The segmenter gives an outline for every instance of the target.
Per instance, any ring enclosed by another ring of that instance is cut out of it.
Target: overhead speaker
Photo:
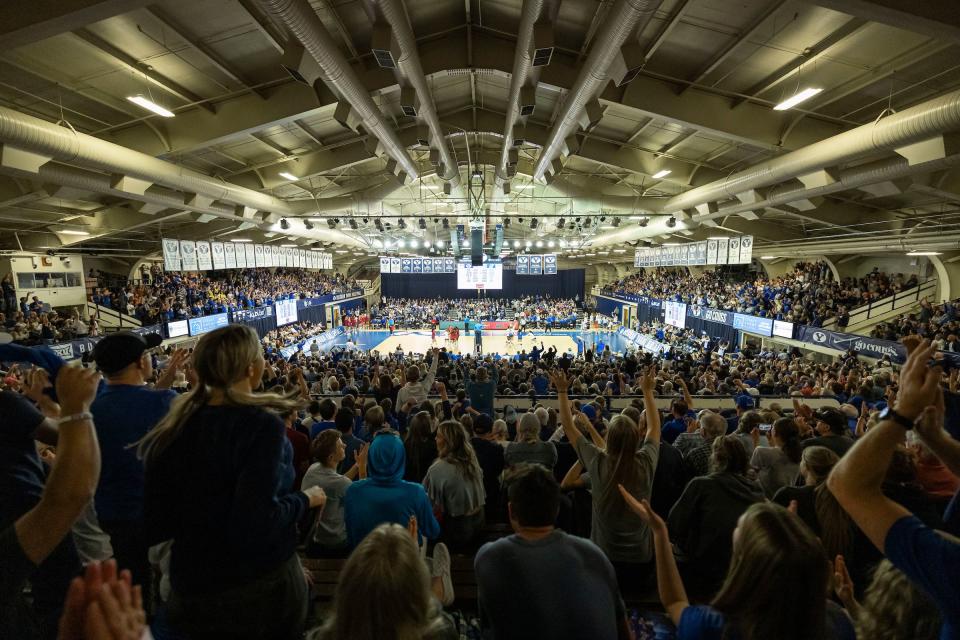
[[[471,262],[472,266],[482,266],[483,262],[483,231],[480,227],[471,229]]]

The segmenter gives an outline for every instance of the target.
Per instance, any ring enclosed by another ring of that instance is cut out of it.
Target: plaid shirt
[[[684,457],[684,463],[691,478],[704,475],[709,474],[709,467],[713,444],[711,441],[702,445],[689,450]]]

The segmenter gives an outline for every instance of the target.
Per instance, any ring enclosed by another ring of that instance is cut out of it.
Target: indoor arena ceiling
[[[578,262],[630,260],[638,242],[679,242],[740,233],[754,234],[757,254],[794,255],[960,247],[960,150],[955,149],[960,112],[960,16],[951,3],[898,0],[303,0],[7,0],[0,13],[0,248],[142,254],[159,251],[158,237],[236,239],[324,246],[342,252],[337,261],[367,260],[388,250],[425,252],[451,240],[449,228],[481,219],[489,230],[506,219],[505,248],[553,251]],[[819,92],[790,109],[773,108],[809,88]],[[166,118],[140,106],[145,100],[170,111]]]

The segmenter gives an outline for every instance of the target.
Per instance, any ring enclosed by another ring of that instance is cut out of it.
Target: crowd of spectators
[[[719,267],[695,276],[682,269],[657,268],[639,271],[609,286],[612,292],[638,295],[777,319],[820,327],[826,319],[833,317],[843,318],[849,310],[917,285],[917,275],[907,277],[902,274],[889,275],[876,270],[861,278],[848,277],[836,282],[825,262],[797,263],[792,272],[772,279],[734,267]]]
[[[158,323],[272,305],[276,300],[308,298],[348,292],[357,288],[357,282],[340,274],[329,274],[308,270],[291,268],[254,269],[206,272],[143,272],[141,283],[130,283],[122,287],[98,287],[92,292],[91,301],[97,304],[134,317],[146,326]]]
[[[98,370],[64,366],[50,351],[0,345],[0,362],[21,361],[7,370],[0,395],[6,435],[0,441],[0,567],[0,637],[99,637],[90,630],[102,624],[138,638],[148,623],[159,637],[303,638],[348,639],[457,638],[471,624],[457,613],[450,554],[475,556],[478,624],[487,638],[652,638],[656,615],[628,611],[623,598],[655,587],[677,638],[953,638],[960,620],[960,543],[937,532],[960,533],[960,520],[948,501],[960,487],[960,444],[945,430],[958,428],[956,377],[930,365],[934,347],[913,337],[905,341],[912,355],[898,373],[886,360],[871,366],[851,355],[824,362],[749,348],[733,352],[669,326],[640,327],[672,347],[665,356],[587,348],[582,355],[537,349],[518,358],[452,357],[441,349],[397,359],[357,351],[303,352],[284,359],[271,348],[317,329],[300,323],[271,338],[267,350],[250,327],[235,324],[203,335],[192,352],[156,348],[160,339],[117,332],[100,341],[93,355]],[[312,558],[346,558],[330,608],[314,619],[297,547]],[[508,522],[514,534],[482,545],[487,523]],[[494,395],[507,390],[520,397],[501,413],[494,409]],[[836,404],[815,411],[805,397],[830,396]],[[657,396],[671,398],[668,412],[658,409]],[[612,405],[618,396],[630,396],[619,412]],[[32,600],[22,598],[28,580]]]
[[[927,297],[920,300],[920,308],[915,312],[904,314],[877,324],[871,332],[872,337],[896,341],[907,335],[920,335],[932,341],[939,350],[955,352],[960,351],[960,343],[957,338],[960,333],[960,319],[958,315],[960,300],[955,299],[934,305]]]
[[[554,298],[547,296],[526,296],[518,298],[477,298],[459,299],[437,298],[384,298],[380,305],[371,309],[371,323],[378,325],[392,323],[396,328],[415,329],[428,327],[435,321],[488,321],[518,319],[525,326],[544,328],[562,323],[574,324],[580,307],[577,300],[570,298]]]

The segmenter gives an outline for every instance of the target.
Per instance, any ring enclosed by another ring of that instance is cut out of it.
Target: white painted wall
[[[907,277],[915,274],[921,279],[929,277],[935,277],[935,273],[930,264],[928,259],[924,257],[913,257],[902,255],[891,256],[873,255],[869,255],[846,261],[834,260],[841,277],[862,277],[868,274],[876,267],[881,271],[891,274],[902,273]]]
[[[86,306],[86,289],[84,285],[84,258],[78,255],[52,257],[41,254],[23,254],[3,261],[3,273],[12,272],[18,299],[31,293],[38,296],[41,301],[49,304],[53,307]],[[21,288],[19,274],[51,273],[75,273],[80,286],[57,286]]]

